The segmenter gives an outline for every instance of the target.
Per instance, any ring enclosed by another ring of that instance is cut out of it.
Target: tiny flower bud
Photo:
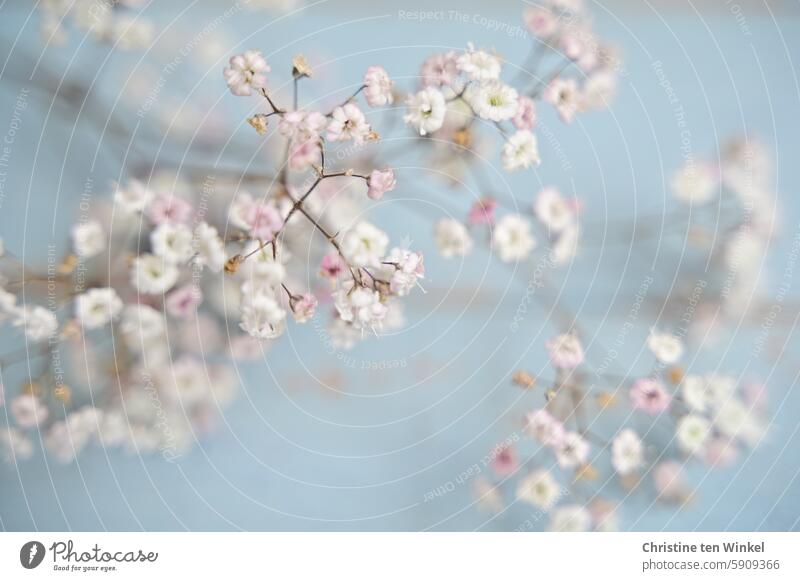
[[[512,378],[513,383],[520,387],[527,388],[533,388],[536,383],[536,378],[526,371],[522,370],[517,370],[514,374]]]
[[[239,254],[237,254],[226,261],[224,269],[227,274],[232,274],[236,273],[240,264],[244,261],[243,257]]]
[[[613,394],[609,393],[599,393],[596,397],[598,404],[604,408],[612,406],[616,404],[616,398]]]
[[[57,386],[54,390],[54,395],[58,401],[64,404],[68,404],[71,399],[71,389],[66,385],[62,385]]]
[[[62,275],[66,275],[72,273],[77,265],[78,264],[78,260],[77,256],[73,254],[70,254],[65,257],[63,261],[57,268],[57,273]]]
[[[292,73],[295,78],[310,77],[312,76],[313,72],[305,57],[301,54],[294,56],[292,61],[293,69]]]
[[[597,479],[598,475],[598,471],[590,464],[586,464],[579,467],[576,471],[575,477],[575,481],[584,480],[592,481]]]
[[[266,132],[268,124],[268,119],[267,115],[263,114],[257,114],[247,119],[248,123],[256,130],[259,135],[262,135]]]
[[[473,141],[473,137],[472,132],[468,129],[462,129],[457,131],[453,135],[453,142],[457,145],[461,147],[468,148],[472,145]]]
[[[668,378],[671,383],[676,384],[680,383],[684,376],[684,370],[679,367],[671,367],[668,371]]]
[[[29,395],[35,395],[37,396],[41,394],[41,387],[38,383],[34,382],[24,383],[21,390],[20,390],[22,394]]]

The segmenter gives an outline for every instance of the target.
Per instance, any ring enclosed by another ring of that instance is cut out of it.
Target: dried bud
[[[581,466],[576,470],[575,477],[575,481],[583,480],[587,480],[592,481],[597,479],[598,475],[598,471],[590,464],[586,464]]]
[[[225,264],[224,269],[227,274],[233,274],[237,272],[239,265],[243,262],[244,258],[239,254],[237,254],[227,260]]]
[[[257,114],[247,119],[248,123],[256,130],[259,135],[263,135],[266,131],[268,126],[268,116],[265,114]]]
[[[24,383],[21,390],[21,394],[40,396],[42,391],[41,387],[38,383],[34,382]]]
[[[512,377],[513,383],[520,387],[527,388],[533,388],[536,383],[536,378],[526,371],[522,370],[517,370]]]
[[[376,141],[380,139],[380,135],[376,132],[374,131],[370,131],[366,138],[369,141]]]
[[[63,261],[57,268],[57,273],[61,275],[67,275],[73,272],[78,263],[78,259],[76,255],[70,254],[65,257]]]
[[[64,404],[68,404],[70,402],[72,393],[70,388],[66,385],[62,384],[57,386],[54,390],[54,395],[57,400]]]
[[[81,326],[75,319],[71,319],[66,321],[61,331],[60,335],[62,339],[68,339],[75,338],[81,336]]]
[[[312,76],[313,72],[305,57],[301,54],[294,56],[292,61],[293,69],[292,73],[295,78],[310,77]]]
[[[685,373],[683,369],[679,367],[670,367],[668,371],[667,377],[671,383],[676,384],[680,383],[683,379]]]
[[[462,129],[455,132],[453,136],[453,142],[457,145],[466,148],[470,148],[473,142],[473,137],[472,132],[468,129]]]
[[[616,404],[616,398],[614,394],[603,392],[596,396],[597,403],[604,408],[612,406]]]

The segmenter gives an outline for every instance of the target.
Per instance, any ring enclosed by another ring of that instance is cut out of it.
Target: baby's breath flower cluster
[[[113,45],[122,50],[133,50],[147,48],[154,37],[152,23],[140,17],[137,10],[142,4],[142,0],[120,0],[110,1],[84,0],[43,0],[37,4],[41,19],[41,29],[44,40],[49,43],[64,43],[67,38],[66,26],[72,26],[91,35],[96,40]]]
[[[693,327],[675,332],[657,326],[651,329],[641,348],[653,364],[650,374],[615,376],[590,365],[578,325],[546,340],[545,347],[554,376],[550,382],[521,369],[514,374],[513,383],[527,390],[542,390],[541,403],[525,413],[521,428],[527,440],[519,449],[534,451],[523,462],[515,446],[503,444],[492,460],[497,483],[484,478],[474,485],[480,504],[499,514],[516,501],[548,516],[550,531],[615,530],[626,499],[633,493],[649,494],[661,503],[681,506],[691,500],[694,493],[687,474],[690,464],[700,464],[711,470],[733,465],[745,449],[756,447],[763,439],[769,424],[764,384],[712,368],[703,370],[696,353],[688,353],[693,338],[700,337],[692,351],[708,350],[714,342],[706,323],[699,315]],[[719,211],[711,205],[730,198],[743,208],[741,213],[725,211],[725,219],[735,218],[716,245],[694,244],[722,263],[704,271],[703,288],[708,295],[691,306],[700,315],[705,306],[724,316],[744,307],[742,300],[754,301],[752,278],[758,280],[770,239],[779,222],[775,216],[775,195],[770,183],[770,158],[756,142],[736,140],[723,147],[717,164],[698,160],[677,171],[671,184],[677,203],[693,207],[695,213]],[[553,193],[547,189],[539,194],[535,214],[556,229],[569,212],[552,204]],[[730,257],[745,236],[751,248],[735,264]],[[683,277],[694,278],[691,269],[673,282],[680,288]],[[701,216],[693,228],[707,227]],[[485,211],[473,214],[483,220]]]

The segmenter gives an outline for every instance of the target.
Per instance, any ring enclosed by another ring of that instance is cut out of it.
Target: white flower
[[[231,203],[228,214],[228,217],[232,225],[243,230],[249,230],[251,225],[248,218],[255,203],[251,194],[245,191],[239,191],[236,195]]]
[[[551,244],[550,253],[550,258],[555,265],[559,266],[565,264],[574,257],[577,251],[579,239],[578,232],[578,228],[574,226],[570,226],[561,232],[554,242]]]
[[[576,81],[571,78],[567,79],[557,78],[550,82],[543,93],[543,99],[547,102],[553,104],[556,108],[562,120],[567,123],[571,122],[580,108],[582,98],[579,92]]]
[[[468,231],[464,224],[453,218],[443,218],[436,223],[435,230],[436,243],[440,254],[445,258],[451,258],[455,256],[464,256],[470,252],[473,243]]]
[[[120,329],[129,347],[135,348],[146,347],[162,336],[164,332],[164,314],[147,305],[136,304],[138,305],[129,305],[124,308]]]
[[[358,329],[369,328],[373,329],[380,328],[381,324],[387,313],[387,307],[381,303],[379,293],[371,289],[359,287],[352,290],[352,286],[346,285],[335,294],[335,304],[341,319],[352,324],[353,327]]]
[[[343,106],[338,107],[333,111],[331,120],[327,128],[327,139],[330,141],[344,141],[352,139],[357,143],[362,143],[370,134],[372,130],[363,113],[358,106],[353,103],[348,103]]]
[[[75,305],[76,317],[83,327],[87,329],[95,329],[101,327],[118,316],[123,307],[123,303],[113,288],[93,288],[75,298]]]
[[[711,432],[711,423],[705,418],[695,414],[690,414],[681,418],[678,422],[676,430],[676,436],[679,446],[685,451],[691,454],[696,454],[701,452]]]
[[[544,510],[549,510],[555,503],[559,496],[559,487],[556,481],[548,471],[540,469],[532,472],[520,481],[516,493],[517,498]]]
[[[364,78],[365,91],[365,97],[368,104],[372,107],[382,107],[393,103],[392,82],[384,68],[379,66],[370,66],[367,71]]]
[[[419,134],[423,136],[436,131],[442,127],[447,109],[445,99],[441,91],[432,87],[427,87],[414,95],[410,95],[406,101],[408,112],[404,117],[404,121],[415,127]]]
[[[503,262],[511,262],[525,259],[536,246],[536,242],[531,233],[529,221],[520,215],[516,214],[508,214],[499,220],[495,226],[492,235],[492,246]]]
[[[527,435],[544,444],[549,445],[557,445],[563,437],[565,433],[562,423],[553,417],[550,413],[543,409],[540,409],[533,412],[526,414],[524,430]]]
[[[154,193],[145,186],[141,181],[133,179],[129,181],[125,187],[118,186],[114,196],[114,201],[122,208],[124,212],[131,214],[143,211],[154,197]]]
[[[624,429],[617,435],[612,444],[612,464],[616,471],[621,475],[625,475],[635,471],[642,464],[643,454],[643,449],[642,442],[634,431],[630,429]]]
[[[695,163],[688,163],[672,177],[671,186],[675,197],[682,202],[692,204],[703,204],[708,202],[713,198],[719,181],[717,173],[706,163],[699,162]]]
[[[561,232],[569,227],[573,225],[575,216],[573,209],[567,201],[556,188],[548,187],[540,191],[534,204],[534,210],[535,214],[540,221],[553,232]]]
[[[31,394],[22,394],[12,400],[9,407],[11,414],[19,427],[25,429],[36,427],[46,421],[49,415],[48,408],[44,405],[39,397]]]
[[[736,382],[733,377],[716,373],[709,373],[704,376],[706,385],[708,402],[714,407],[719,407],[732,397],[736,387]]]
[[[709,393],[706,382],[702,377],[686,375],[683,379],[681,385],[681,391],[684,403],[691,409],[698,412],[705,412],[709,402]]]
[[[549,529],[553,532],[585,532],[591,527],[591,516],[588,510],[579,505],[568,505],[559,508],[553,512]]]
[[[603,70],[594,73],[587,78],[584,84],[583,93],[584,102],[587,107],[598,110],[607,108],[613,99],[616,92],[617,80],[616,75],[609,71]]]
[[[585,464],[589,454],[590,448],[589,444],[581,435],[576,432],[568,432],[556,443],[555,452],[557,461],[560,467],[565,468],[570,468]]]
[[[49,338],[57,332],[58,328],[58,321],[54,313],[46,308],[39,306],[33,307],[25,307],[18,310],[14,322],[14,327],[24,327],[25,333],[30,340],[35,341],[41,341]]]
[[[157,227],[151,234],[151,241],[153,252],[171,264],[179,264],[187,261],[194,255],[193,242],[193,236],[191,230],[184,224],[169,222],[164,222]]]
[[[345,234],[341,245],[343,253],[349,262],[356,267],[378,266],[386,252],[389,241],[388,237],[384,232],[368,222],[360,222]]]
[[[131,282],[133,286],[143,293],[150,294],[157,294],[164,293],[172,288],[176,283],[179,276],[179,272],[176,266],[163,258],[149,253],[145,253],[138,256],[134,261],[131,271]]]
[[[258,289],[274,289],[280,286],[286,276],[286,269],[281,260],[281,253],[277,257],[277,261],[273,255],[271,247],[261,245],[256,240],[245,246],[244,255],[250,255],[240,271],[242,277],[251,290]]]
[[[668,333],[660,333],[653,329],[650,334],[647,340],[647,346],[659,362],[666,364],[674,364],[680,359],[683,353],[683,345],[680,339]]]
[[[197,264],[208,267],[213,272],[220,272],[224,266],[225,260],[225,249],[223,240],[220,237],[216,228],[202,221],[195,229],[194,234],[194,250]]]
[[[257,294],[248,298],[243,307],[240,327],[250,335],[259,339],[272,339],[281,333],[285,324],[286,313],[280,306],[276,300],[264,294]]]
[[[503,146],[502,155],[502,160],[504,168],[508,171],[515,171],[521,169],[525,169],[531,166],[540,164],[541,160],[539,155],[537,139],[529,130],[520,130],[509,137]]]
[[[515,89],[498,80],[494,80],[478,85],[472,85],[464,97],[480,118],[496,122],[512,119],[518,111],[518,94]]]
[[[29,459],[33,452],[33,443],[19,430],[12,427],[4,427],[0,432],[0,450],[4,459],[11,462],[15,459],[22,460]]]
[[[3,315],[9,315],[15,312],[17,297],[0,286],[0,321],[2,321],[4,317]]]
[[[223,74],[232,93],[238,96],[248,96],[252,94],[252,90],[266,88],[266,76],[262,73],[267,73],[272,70],[259,50],[249,50],[241,54],[231,57],[228,67],[224,69]]]
[[[159,371],[158,378],[159,384],[166,392],[167,397],[186,406],[191,406],[204,400],[210,393],[209,379],[207,375],[203,364],[189,356],[184,356]]]
[[[393,267],[390,282],[390,288],[393,293],[399,296],[406,296],[417,284],[419,279],[424,278],[424,273],[423,256],[419,253],[400,248],[394,248],[383,260],[384,263],[391,263],[390,267]]]
[[[471,45],[468,50],[457,58],[457,68],[471,79],[480,82],[498,79],[501,72],[501,65],[499,60],[494,56],[481,49],[476,51]]]
[[[104,231],[101,225],[95,221],[91,221],[82,224],[78,224],[73,227],[71,233],[73,244],[73,249],[76,255],[83,258],[90,258],[103,252],[106,247],[106,239]]]
[[[762,428],[752,412],[743,402],[736,398],[732,398],[724,402],[719,408],[714,418],[714,424],[721,433],[731,438],[737,438],[751,445],[757,444],[763,434]]]

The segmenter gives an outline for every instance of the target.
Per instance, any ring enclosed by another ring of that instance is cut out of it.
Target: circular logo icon
[[[23,567],[27,569],[32,569],[41,564],[45,556],[45,548],[43,544],[37,541],[30,541],[23,545],[20,551],[20,561]]]

